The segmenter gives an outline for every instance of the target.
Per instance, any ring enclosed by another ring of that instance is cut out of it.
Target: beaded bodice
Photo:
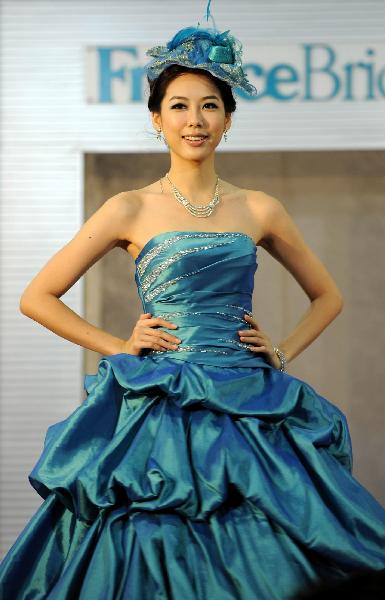
[[[246,313],[252,315],[252,296],[254,285],[254,276],[257,268],[256,246],[252,238],[241,232],[170,231],[157,234],[147,242],[135,260],[136,267],[135,278],[144,311],[178,324],[178,329],[165,329],[181,339],[178,350],[144,350],[140,355],[165,356],[172,358],[212,364],[238,366],[252,366],[259,362],[266,364],[264,356],[251,351],[248,344],[240,341],[237,331],[250,327],[243,317]]]

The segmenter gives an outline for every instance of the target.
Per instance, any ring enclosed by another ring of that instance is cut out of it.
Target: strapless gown
[[[273,368],[262,354],[251,351],[248,344],[240,341],[237,330],[249,327],[243,315],[252,313],[252,294],[257,266],[255,241],[242,232],[169,231],[154,236],[137,256],[135,278],[143,310],[176,323],[179,329],[167,330],[182,339],[179,350],[155,351],[147,348],[138,356],[122,353],[101,357],[97,373],[84,375],[85,400],[67,418],[48,427],[40,457],[29,476],[31,485],[44,500],[9,550],[0,567],[1,599],[13,600],[287,600],[320,581],[341,579],[361,569],[385,569],[385,509],[352,475],[352,450],[348,425],[343,412],[304,381]]]

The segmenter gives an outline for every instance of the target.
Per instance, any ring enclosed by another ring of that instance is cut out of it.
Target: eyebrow
[[[219,100],[219,98],[218,97],[214,95],[209,95],[211,96],[206,96],[201,98],[201,100],[210,99],[215,99]],[[181,96],[174,96],[170,98],[169,101],[171,101],[174,99],[181,99],[188,100],[188,98]]]

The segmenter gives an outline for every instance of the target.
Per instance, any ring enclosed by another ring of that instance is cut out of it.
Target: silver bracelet
[[[280,370],[281,372],[285,372],[286,370],[287,361],[284,353],[277,347],[273,347],[274,352],[275,352],[279,359],[281,364],[280,366]]]

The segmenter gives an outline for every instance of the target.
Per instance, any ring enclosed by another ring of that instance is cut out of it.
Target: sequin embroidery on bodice
[[[179,359],[215,364],[241,366],[255,365],[259,355],[249,350],[248,344],[240,341],[237,331],[250,327],[243,315],[252,315],[252,297],[254,286],[254,277],[257,267],[256,254],[257,246],[250,236],[241,232],[168,231],[154,236],[145,245],[135,260],[136,269],[135,278],[144,312],[172,321],[178,325],[178,329],[170,330],[182,340],[177,350],[146,350],[141,354],[162,355]],[[264,365],[265,360],[261,355],[260,359]]]

